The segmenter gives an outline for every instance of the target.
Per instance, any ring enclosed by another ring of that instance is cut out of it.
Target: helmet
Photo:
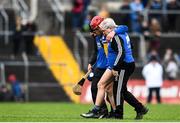
[[[93,30],[97,28],[100,23],[105,19],[99,16],[94,16],[96,17],[93,17],[90,23],[91,30],[92,28]]]

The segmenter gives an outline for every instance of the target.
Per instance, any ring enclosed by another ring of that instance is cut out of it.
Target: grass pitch
[[[0,121],[17,121],[15,122],[21,121],[25,122],[26,121],[40,121],[44,122],[48,121],[55,122],[53,121],[61,122],[65,121],[66,122],[111,122],[130,121],[133,121],[131,122],[138,121],[134,120],[135,114],[136,116],[134,109],[127,104],[125,105],[124,114],[124,118],[123,120],[109,119],[87,119],[80,117],[80,114],[86,112],[93,107],[90,105],[77,104],[69,103],[0,103]],[[146,106],[150,109],[147,115],[145,115],[143,120],[138,120],[140,121],[145,121],[143,122],[149,121],[153,122],[154,121],[180,121],[180,105],[172,105],[158,104],[156,105],[148,105]]]

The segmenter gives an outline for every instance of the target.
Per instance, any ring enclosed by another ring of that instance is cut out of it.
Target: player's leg
[[[98,99],[97,97],[95,105],[97,106],[100,106],[101,105],[103,100],[104,100],[105,94],[105,88],[111,80],[113,76],[112,73],[113,72],[109,69],[106,69],[105,73],[103,75],[98,83],[98,91],[97,95]]]
[[[124,98],[122,93],[122,89],[124,74],[124,70],[119,70],[119,76],[117,81],[114,81],[113,92],[115,102],[116,106],[116,109],[112,116],[112,117],[116,118],[123,119],[123,108]]]
[[[107,92],[107,97],[109,101],[109,102],[111,105],[112,109],[110,110],[116,110],[116,107],[113,94],[113,88],[114,80],[113,82],[114,79],[111,80],[113,81],[109,83],[105,88],[106,94]]]
[[[105,71],[106,70],[102,69],[96,68],[94,71],[94,77],[92,79],[91,90],[93,102],[95,105],[98,90],[98,87],[97,86],[99,81],[101,77]],[[105,116],[108,112],[108,110],[104,99],[101,106],[102,112],[104,112]]]
[[[127,90],[127,85],[129,78],[132,74],[133,73],[135,68],[134,64],[129,64],[131,65],[126,65],[127,69],[123,70],[125,71],[124,74],[123,82],[122,89],[123,87],[122,92],[124,96],[124,100],[129,104],[134,107],[137,112],[139,112],[137,111],[143,108],[143,107],[142,103],[137,100],[134,95]]]
[[[99,78],[95,77],[92,78],[91,87],[91,91],[93,103],[95,104],[97,94],[98,88],[97,89],[97,84],[99,80]]]
[[[108,83],[108,81],[109,83],[112,77],[113,77],[112,73],[110,69],[106,69],[106,70],[98,83],[98,91],[95,105],[93,109],[89,112],[85,114],[81,115],[82,116],[86,118],[100,118],[104,117],[104,114],[101,114],[101,106],[103,102],[105,95],[105,88]]]
[[[125,67],[124,71],[123,82],[122,87],[122,91],[125,101],[135,108],[135,110],[137,113],[135,120],[136,119],[142,119],[144,114],[146,114],[148,111],[149,110],[145,108],[142,104],[142,103],[137,100],[134,95],[127,90],[127,83],[129,79],[129,78],[132,74],[133,73],[135,68],[135,64],[133,63],[129,64],[125,64],[124,69]]]

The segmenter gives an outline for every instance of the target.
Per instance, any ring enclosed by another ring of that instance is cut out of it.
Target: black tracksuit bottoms
[[[132,74],[133,73],[135,68],[135,64],[134,62],[130,63],[125,63],[124,61],[122,65],[121,65],[119,70],[118,71],[119,75],[117,81],[114,82],[113,90],[115,102],[116,104],[116,109],[117,113],[121,114],[122,116],[123,114],[123,108],[124,100],[133,107],[134,107],[136,112],[140,112],[141,111],[143,107],[142,103],[139,102],[134,96],[134,95],[127,90],[127,83],[129,78]]]

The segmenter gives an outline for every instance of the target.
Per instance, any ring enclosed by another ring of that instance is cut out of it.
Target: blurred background
[[[152,55],[157,57],[159,62],[163,67],[163,77],[164,81],[160,91],[162,103],[180,103],[180,75],[179,71],[180,63],[180,0],[0,0],[0,101],[16,101],[20,102],[29,101],[53,101],[66,102],[87,103],[91,103],[90,82],[86,81],[83,89],[83,93],[80,97],[73,94],[72,90],[72,86],[78,82],[87,70],[88,61],[94,49],[93,39],[89,34],[89,23],[92,17],[96,15],[113,18],[118,25],[126,24],[129,28],[129,34],[134,46],[134,55],[136,62],[136,69],[128,85],[129,90],[139,99],[145,103],[147,102],[148,89],[145,84],[142,74],[142,70],[145,64],[147,64]],[[157,103],[154,96],[153,97],[152,103]]]

